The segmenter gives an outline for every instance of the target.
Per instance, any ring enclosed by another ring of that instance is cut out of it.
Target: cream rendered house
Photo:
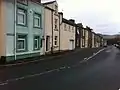
[[[92,48],[96,47],[95,46],[95,35],[93,31],[92,33]]]
[[[85,27],[85,48],[88,48],[88,31]]]
[[[75,26],[75,21],[71,19],[72,20],[68,20],[64,18],[62,18],[62,23],[60,27],[60,50],[74,50],[75,48],[75,32],[76,34],[75,29],[76,29]]]
[[[45,39],[45,45],[44,43],[45,47],[45,52],[47,53],[53,51],[51,52],[55,51],[59,51],[60,49],[60,40],[59,42],[60,38],[59,35],[60,37],[60,16],[58,12],[58,5],[56,1],[52,1],[50,2],[43,3],[44,7],[45,5],[45,27],[44,25],[45,29],[44,35]]]

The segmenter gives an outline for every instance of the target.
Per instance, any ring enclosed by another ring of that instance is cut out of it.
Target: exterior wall
[[[96,47],[95,46],[95,42],[94,44],[95,40],[94,41],[95,36],[93,32],[92,34],[92,48]]]
[[[92,34],[91,30],[88,30],[88,47],[91,48],[92,48]]]
[[[73,25],[72,27],[70,24],[70,30],[69,28],[69,24],[63,23],[62,23],[60,28],[61,30],[60,36],[61,34],[60,39],[60,50],[70,50],[69,46],[70,48],[69,44],[70,46],[70,40],[74,40],[74,49],[75,47],[75,27],[74,25],[74,30],[72,30]],[[64,24],[66,24],[66,29],[65,31]]]
[[[77,26],[76,25],[76,29],[75,32],[76,30],[75,39],[75,47],[77,48],[81,48],[81,28]]]
[[[59,26],[60,28],[59,21],[59,14],[56,15],[54,11],[53,16],[53,51],[59,50],[59,45],[60,47],[59,42],[59,37],[60,39],[59,34],[59,30],[60,32]],[[58,42],[56,46],[54,42],[54,37],[57,36],[58,38]],[[55,19],[57,19],[58,20],[57,25],[57,31],[55,28]]]
[[[53,31],[52,26],[52,21],[53,23],[52,18],[52,11],[46,8],[45,9],[45,52],[47,52],[51,51],[51,49],[47,51],[46,50],[46,43],[47,45],[46,40],[46,36],[50,36],[50,44],[49,42],[51,48],[52,46],[52,29]]]
[[[23,9],[27,10],[27,26],[23,26],[17,25],[18,24],[13,22],[15,22],[14,7],[15,7],[14,0],[6,0],[5,5],[6,9],[5,10],[5,15],[6,19],[5,21],[6,29],[5,27],[6,33],[6,56],[8,57],[7,60],[8,61],[11,59],[9,58],[10,56],[12,61],[13,60],[15,55],[15,33],[16,35],[19,34],[26,34],[27,36],[27,51],[23,52],[16,52],[16,57],[17,55],[16,59],[20,59],[23,58],[22,56],[21,58],[20,55],[24,56],[24,57],[25,58],[29,56],[25,56],[24,55],[29,54],[37,53],[37,56],[39,52],[39,56],[42,52],[42,49],[43,47],[40,48],[40,50],[34,50],[33,45],[34,47],[34,43],[33,40],[35,35],[40,36],[40,40],[41,41],[42,37],[43,37],[44,23],[44,7],[38,4],[28,1],[28,5],[24,5],[19,3],[17,3],[17,7],[23,8]],[[34,28],[33,25],[33,18],[34,12],[41,14],[42,18],[41,20],[42,24],[42,27],[40,28]],[[15,31],[15,23],[16,25],[16,34]],[[40,46],[42,43],[40,42]],[[33,55],[28,55],[31,56]]]
[[[88,30],[85,30],[85,48],[88,48]]]
[[[81,32],[81,48],[85,48],[85,29],[82,29]]]
[[[6,54],[5,49],[5,43],[6,45],[5,40],[6,42],[5,37],[5,21],[4,23],[5,18],[5,14],[4,10],[5,12],[4,0],[0,0],[0,59],[1,57],[1,56],[5,56],[5,52]]]
[[[58,6],[57,2],[54,2],[54,3],[46,5],[44,5],[50,8],[54,10],[53,11],[46,9],[45,10],[45,38],[48,34],[50,37],[50,44],[51,42],[50,46],[53,52],[54,51],[58,51],[60,49],[59,40],[60,36],[59,38],[60,34],[59,36],[60,32],[59,34],[60,30],[60,26],[59,23],[60,21],[58,11],[56,14],[55,11],[55,6],[57,5]],[[59,37],[57,39],[57,45],[55,45],[55,39],[54,41],[55,37],[55,36]],[[57,30],[55,27],[55,19],[57,19]],[[46,51],[46,49],[44,50],[47,52],[52,51],[50,50]],[[46,41],[45,44],[46,46]]]

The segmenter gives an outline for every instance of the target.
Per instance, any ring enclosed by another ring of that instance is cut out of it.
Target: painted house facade
[[[75,48],[75,32],[76,34],[75,29],[76,29],[75,25],[75,21],[71,19],[72,20],[68,20],[64,18],[62,18],[62,23],[60,27],[60,50],[64,50],[62,51],[67,50],[74,50]]]
[[[81,31],[81,48],[85,48],[85,38],[86,40],[85,35],[85,28],[83,27]]]
[[[76,28],[75,41],[75,47],[77,48],[81,48],[82,47],[81,42],[82,44],[82,31],[83,27],[82,23],[78,23],[77,25],[76,23]]]
[[[88,31],[88,48],[92,48],[92,29],[90,27],[86,26],[86,28]]]
[[[96,33],[92,32],[92,48],[95,48],[95,34]]]
[[[87,28],[84,29],[85,33],[85,48],[88,48],[89,36]]]
[[[53,2],[47,2],[42,4],[45,6],[45,27],[44,25],[45,29],[44,35],[45,37],[45,51],[46,53],[50,52],[59,51],[60,49],[60,16],[58,10],[58,3],[55,1],[51,1]]]
[[[3,6],[1,11],[2,13],[2,19],[4,19],[4,24],[1,28],[2,35],[0,35],[0,41],[5,45],[2,45],[3,50],[1,49],[3,53],[1,53],[2,58],[6,59],[8,62],[12,60],[21,59],[30,57],[39,56],[42,51],[42,40],[44,28],[44,7],[40,4],[41,2],[37,0],[36,1],[30,0],[5,0],[2,2],[2,6]],[[3,24],[3,20],[1,23],[2,23],[1,25]],[[3,16],[4,13],[4,17]],[[4,12],[3,11],[4,9]]]

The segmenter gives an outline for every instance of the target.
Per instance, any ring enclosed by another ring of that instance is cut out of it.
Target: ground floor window
[[[40,48],[40,37],[38,36],[34,36],[34,50],[39,50]]]
[[[58,36],[55,36],[54,40],[54,44],[57,45],[58,41]]]
[[[17,47],[17,51],[26,51],[27,49],[27,35],[17,35],[17,42],[16,43]]]
[[[86,45],[85,44],[84,41],[86,40],[82,39],[82,46]]]

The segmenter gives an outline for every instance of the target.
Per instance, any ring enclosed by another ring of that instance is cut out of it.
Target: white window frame
[[[56,31],[58,28],[57,23],[58,25],[58,19],[55,19],[55,27]]]
[[[23,49],[19,49],[17,46],[17,50],[19,51],[22,51],[26,49],[25,46],[26,48],[26,39],[24,38],[18,38],[17,41],[18,44],[19,40],[23,40],[24,42],[24,48]]]
[[[74,34],[74,26],[72,26],[72,31]]]
[[[41,26],[41,15],[36,13],[34,13],[34,27],[40,28]],[[35,19],[38,19],[39,21],[39,25],[35,25]]]
[[[17,24],[24,25],[26,25],[27,21],[27,18],[26,20],[27,16],[27,12],[26,14],[25,11],[26,10],[19,8],[17,10]],[[24,19],[23,17],[24,21],[23,19],[24,22],[23,23],[18,21],[20,20],[18,19],[19,15],[23,15]]]
[[[28,4],[28,0],[18,0],[16,1],[26,5]]]
[[[55,4],[55,14],[57,14],[58,8],[57,4],[56,6]]]
[[[69,31],[71,31],[71,26],[69,24]]]
[[[67,25],[68,24],[64,23],[64,30],[67,31]]]
[[[40,39],[36,38],[34,40],[34,49],[36,49],[34,50],[39,49],[39,40]],[[37,41],[37,48],[35,46],[35,41]]]

